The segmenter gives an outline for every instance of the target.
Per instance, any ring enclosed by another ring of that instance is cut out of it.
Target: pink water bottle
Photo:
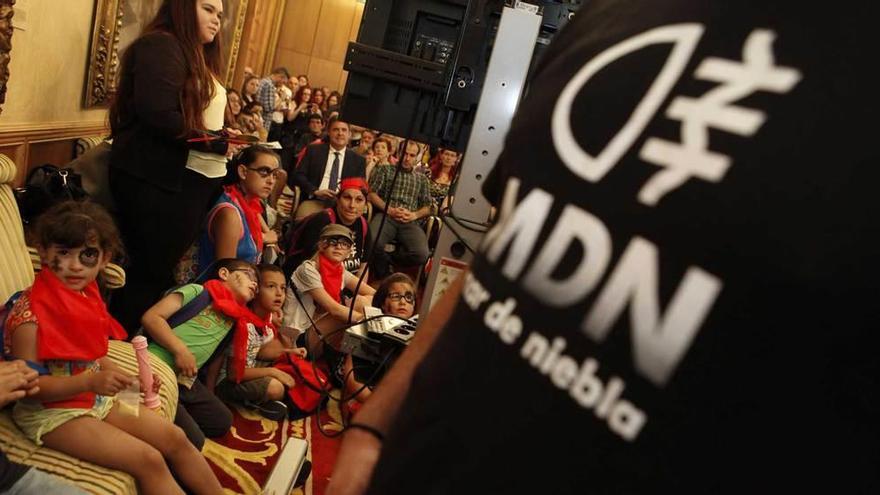
[[[131,342],[136,354],[138,365],[138,370],[140,381],[144,389],[144,403],[147,408],[154,409],[160,407],[160,400],[157,394],[153,390],[153,376],[151,366],[149,360],[149,353],[147,349],[148,344],[145,336],[136,336]]]

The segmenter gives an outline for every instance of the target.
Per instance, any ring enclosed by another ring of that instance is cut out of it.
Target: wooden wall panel
[[[327,86],[332,89],[343,90],[347,75],[342,69],[349,40],[356,39],[364,5],[354,0],[288,0],[274,59],[276,65],[284,65],[295,74],[306,73],[312,86]]]
[[[322,0],[288,0],[283,19],[280,35],[278,39],[278,47],[294,51],[311,56],[312,49],[319,24],[319,18],[322,6]],[[295,72],[303,72],[306,68],[289,68]]]
[[[41,165],[49,163],[59,166],[63,166],[74,158],[75,150],[75,143],[76,139],[47,142],[34,143],[30,145],[28,160],[28,170]]]
[[[291,75],[295,77],[308,72],[308,68],[312,58],[307,54],[302,53],[287,49],[279,49],[276,55],[275,64],[278,66],[285,66],[291,73]]]
[[[327,86],[332,90],[339,89],[335,87],[339,80],[342,70],[342,65],[336,62],[313,57],[309,67],[309,74],[310,84],[312,87],[321,86]]]
[[[358,34],[360,25],[363,15],[365,5],[361,3],[356,3],[351,25],[349,29],[349,34],[348,41],[356,41]],[[342,70],[336,87],[342,92],[344,91],[348,76],[348,71]],[[344,57],[342,62],[344,65]],[[346,49],[347,51],[347,44]]]
[[[236,73],[233,79],[233,86],[236,90],[241,88],[243,81],[243,68],[248,66],[254,69],[258,75],[263,75],[269,71],[274,60],[275,47],[271,46],[273,42],[272,35],[275,30],[280,27],[287,4],[294,3],[299,0],[249,0],[236,67]]]
[[[350,28],[354,13],[354,7],[356,3],[349,0],[324,0],[323,2],[313,49],[311,57],[342,64],[344,60],[350,32]]]

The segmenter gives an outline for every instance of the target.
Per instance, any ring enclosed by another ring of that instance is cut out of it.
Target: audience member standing
[[[129,333],[137,328],[142,315],[173,282],[173,268],[197,235],[206,212],[219,193],[222,179],[226,172],[227,143],[221,141],[189,143],[187,138],[199,135],[205,130],[220,131],[223,127],[227,93],[218,79],[221,72],[221,47],[220,32],[223,4],[221,0],[165,0],[156,15],[123,56],[118,94],[109,114],[113,138],[109,178],[119,217],[119,224],[130,254],[126,285],[114,293],[112,310]]]
[[[286,84],[289,77],[289,73],[285,67],[276,67],[269,76],[261,80],[258,93],[258,99],[263,108],[263,120],[266,128],[269,132],[273,123],[273,114],[276,110],[276,97],[279,90]]]

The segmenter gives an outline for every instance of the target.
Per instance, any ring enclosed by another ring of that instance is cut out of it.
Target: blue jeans
[[[5,493],[9,495],[26,495],[30,494],[37,495],[47,494],[72,495],[87,495],[87,492],[69,483],[62,479],[35,468],[30,468],[27,473],[12,486]]]

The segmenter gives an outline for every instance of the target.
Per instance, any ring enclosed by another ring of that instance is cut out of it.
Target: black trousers
[[[222,178],[211,179],[190,170],[184,170],[181,192],[175,193],[151,185],[123,171],[110,167],[109,180],[117,212],[117,223],[122,235],[128,255],[125,286],[115,291],[111,297],[110,311],[131,336],[140,328],[140,320],[145,311],[160,299],[162,293],[174,285],[173,270],[185,252],[196,239],[202,229],[207,212],[220,194]]]
[[[231,427],[233,419],[233,415],[226,405],[203,384],[197,379],[190,388],[179,385],[179,401],[174,423],[184,431],[187,437],[199,451],[201,451],[206,437],[213,438],[225,435]]]

